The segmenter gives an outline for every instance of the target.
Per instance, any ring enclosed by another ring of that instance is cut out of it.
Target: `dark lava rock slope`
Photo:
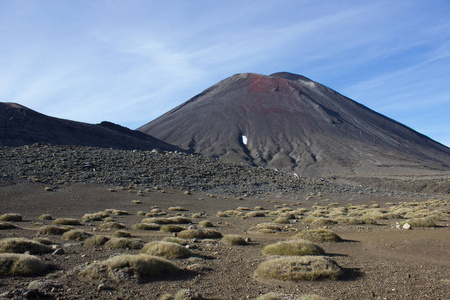
[[[57,145],[71,145],[88,146],[129,150],[139,149],[140,150],[147,150],[158,149],[167,151],[182,150],[179,148],[161,141],[147,134],[126,128],[119,125],[108,122],[103,122],[99,124],[90,124],[62,119],[47,116],[15,103],[4,103],[0,102],[0,146],[18,146],[27,145],[35,143],[45,143]]]
[[[276,73],[269,76],[249,73],[233,75],[211,87],[153,121],[137,129],[157,138],[190,151],[226,160],[279,169],[304,175],[315,176],[354,175],[414,175],[448,171],[450,163],[450,149],[413,130],[362,105],[344,96],[329,88],[302,76],[289,73]]]

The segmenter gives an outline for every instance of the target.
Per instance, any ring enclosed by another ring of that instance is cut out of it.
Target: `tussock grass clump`
[[[303,221],[304,224],[309,224],[313,225],[322,226],[333,225],[337,223],[337,222],[328,218],[322,217],[314,217],[310,216],[306,218]]]
[[[105,209],[105,212],[111,214],[118,216],[121,215],[129,215],[129,212],[124,210],[110,209]]]
[[[168,224],[188,224],[192,223],[192,220],[186,217],[181,216],[178,216],[174,217],[169,217],[168,219],[170,223]]]
[[[52,225],[45,225],[40,228],[38,232],[41,234],[50,235],[61,235],[70,230],[74,228],[70,226],[62,226],[60,227]]]
[[[36,276],[44,273],[47,267],[40,259],[34,256],[26,254],[6,253],[2,253],[0,256],[0,276]]]
[[[185,230],[178,233],[178,237],[186,239],[190,239],[194,238],[201,239],[215,239],[220,238],[223,236],[220,232],[212,230],[204,229],[199,230],[195,229],[187,229],[189,230]]]
[[[18,222],[22,221],[22,216],[20,214],[14,213],[7,213],[0,216],[0,221],[9,222]]]
[[[261,278],[288,281],[315,280],[318,279],[327,278],[335,280],[339,278],[343,273],[342,268],[334,261],[328,258],[321,256],[296,256],[292,257],[286,257],[269,260],[261,263],[255,272],[255,275]]]
[[[143,246],[143,242],[139,240],[126,238],[112,238],[104,244],[105,247],[111,249],[127,249],[125,248],[132,249],[141,249]]]
[[[191,219],[187,218],[188,217],[177,216],[175,217],[171,217],[167,218],[157,217],[146,218],[141,221],[141,223],[146,223],[165,224],[187,224],[192,223]]]
[[[54,225],[81,225],[80,221],[76,219],[72,218],[57,218],[51,223]]]
[[[31,254],[35,254],[48,253],[52,251],[52,249],[46,245],[40,243],[29,239],[23,238],[5,238],[0,241],[0,253],[23,253],[28,252]]]
[[[365,224],[365,221],[359,218],[353,217],[346,217],[340,216],[342,217],[338,217],[334,220],[339,224],[357,225]]]
[[[191,252],[185,247],[177,243],[168,242],[164,241],[156,241],[145,244],[143,248],[141,249],[141,253],[158,256],[162,256],[168,258],[185,258],[191,256]]]
[[[339,242],[343,240],[335,233],[329,230],[323,229],[318,229],[316,230],[310,230],[302,231],[293,236],[292,239],[303,239],[315,242]]]
[[[234,234],[223,235],[222,242],[223,242],[230,245],[246,245],[248,244],[245,239],[242,236]]]
[[[82,218],[82,222],[100,221],[101,221],[105,218],[110,216],[105,212],[99,212],[97,213],[91,213],[85,214]]]
[[[281,224],[289,224],[290,222],[289,218],[285,217],[279,217],[274,220],[273,221],[274,223]]]
[[[78,230],[74,229],[76,230],[71,230],[66,232],[62,235],[62,239],[66,240],[70,240],[83,241],[92,236],[93,235],[83,230]]]
[[[256,231],[262,233],[273,233],[279,231],[281,231],[281,226],[276,224],[270,223],[261,223],[248,229],[250,230],[248,231]]]
[[[252,211],[247,213],[246,212],[245,217],[265,217],[265,214],[263,212],[259,211]]]
[[[53,217],[49,214],[43,214],[38,217],[40,220],[53,220]]]
[[[188,211],[182,207],[178,206],[174,206],[176,207],[169,207],[168,210],[171,211]]]
[[[19,228],[15,225],[7,222],[0,222],[0,230],[12,229]]]
[[[165,237],[164,236],[163,241],[168,242],[176,243],[184,246],[189,244],[187,240],[176,237]]]
[[[91,246],[93,247],[98,246],[102,246],[103,245],[110,240],[110,237],[105,235],[94,235],[96,236],[92,236],[85,240],[83,244],[87,246]]]
[[[134,224],[132,227],[133,229],[138,230],[153,230],[155,231],[160,230],[161,226],[161,225],[154,223],[140,223],[138,224]]]
[[[314,244],[309,241],[301,239],[294,239],[296,240],[282,241],[278,242],[274,244],[269,244],[263,248],[262,253],[269,255],[296,255],[300,256],[305,255],[324,255],[325,251],[320,247]]]
[[[412,218],[414,219],[409,219],[400,223],[401,227],[402,226],[407,223],[411,225],[413,228],[416,227],[435,227],[438,225],[430,218]]]
[[[116,230],[113,235],[116,237],[130,237],[132,236],[131,233],[127,232],[129,231],[121,230]]]
[[[213,223],[211,221],[207,220],[204,220],[198,223],[199,228],[200,227],[214,227]]]
[[[179,232],[185,230],[186,230],[186,228],[182,226],[173,224],[168,224],[166,225],[162,225],[160,229],[161,231],[166,232]]]
[[[53,241],[47,238],[39,237],[35,238],[33,240],[42,244],[46,245],[50,245],[54,244]]]
[[[126,228],[126,227],[123,223],[115,222],[107,222],[99,225],[100,228],[105,230],[120,229]]]
[[[122,255],[113,257],[107,260],[91,264],[81,271],[79,275],[95,279],[103,279],[110,278],[120,280],[124,275],[127,277],[131,276],[138,279],[157,279],[180,271],[180,269],[173,263],[165,259],[158,257],[145,254],[139,254],[135,255]]]

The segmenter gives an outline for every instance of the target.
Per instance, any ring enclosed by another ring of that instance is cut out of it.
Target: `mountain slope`
[[[328,88],[305,77],[289,73],[276,73],[269,76],[247,73],[232,76],[211,87],[153,121],[137,129],[154,136],[166,142],[177,145],[187,150],[226,160],[245,162],[253,165],[270,167],[312,176],[354,175],[419,174],[423,172],[444,171],[449,170],[450,158],[450,149],[409,128],[370,109]]]
[[[180,148],[170,145],[144,133],[136,131],[108,122],[103,122],[97,125],[61,119],[47,116],[15,103],[0,103],[0,146],[19,146],[36,143],[46,143],[60,145],[71,145],[90,146],[106,148],[152,150],[152,149],[169,150],[180,150]]]

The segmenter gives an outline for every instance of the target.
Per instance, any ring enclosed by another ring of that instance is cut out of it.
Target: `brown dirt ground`
[[[257,279],[253,274],[258,264],[269,257],[261,254],[261,249],[268,244],[287,239],[297,231],[308,228],[301,221],[288,225],[290,230],[272,234],[248,232],[249,228],[259,223],[270,222],[270,216],[259,218],[217,217],[216,212],[244,206],[252,209],[257,205],[273,211],[276,205],[310,208],[314,205],[325,205],[335,202],[341,206],[379,203],[383,208],[386,202],[413,201],[427,201],[431,196],[416,196],[412,198],[378,197],[355,194],[314,197],[268,194],[263,197],[238,199],[229,195],[217,195],[213,197],[197,192],[187,195],[182,191],[168,190],[164,193],[153,191],[137,197],[136,190],[109,192],[107,186],[79,184],[68,184],[50,192],[44,190],[44,184],[19,184],[0,187],[0,213],[20,213],[25,221],[14,223],[22,229],[0,230],[0,237],[36,237],[38,228],[51,222],[37,219],[42,214],[47,213],[55,217],[71,217],[80,219],[86,213],[93,213],[110,208],[127,210],[131,215],[114,216],[119,222],[123,222],[134,235],[145,241],[159,240],[173,234],[156,231],[136,231],[129,228],[145,217],[135,214],[139,211],[150,211],[154,205],[174,216],[167,208],[180,205],[188,211],[180,212],[190,217],[193,213],[206,212],[207,218],[192,218],[194,224],[208,218],[222,234],[239,234],[252,240],[251,244],[246,246],[230,246],[214,240],[205,240],[193,244],[199,248],[192,250],[198,257],[173,261],[183,268],[198,262],[205,270],[196,274],[184,275],[143,283],[125,279],[119,283],[106,281],[106,290],[98,290],[99,281],[80,278],[74,271],[75,267],[98,260],[102,260],[119,253],[138,253],[138,250],[108,250],[100,247],[92,248],[77,242],[65,242],[58,236],[49,236],[50,239],[64,248],[66,254],[60,255],[45,254],[39,256],[54,268],[48,274],[38,277],[0,277],[0,293],[25,288],[33,280],[46,278],[63,284],[50,294],[57,299],[157,299],[165,293],[173,294],[183,288],[190,288],[198,292],[206,299],[253,299],[264,293],[273,292],[291,295],[291,299],[304,294],[316,294],[331,299],[450,299],[450,230],[448,217],[440,222],[436,228],[401,230],[394,228],[396,220],[382,220],[379,225],[332,225],[331,229],[340,235],[346,241],[339,243],[323,243],[319,244],[346,270],[344,278],[336,281],[329,280],[292,282],[269,281]],[[101,222],[90,222],[78,227],[92,232]],[[448,202],[445,210],[449,211],[448,196],[441,196]],[[143,204],[132,204],[131,200],[140,200]],[[299,201],[301,205],[291,206]]]

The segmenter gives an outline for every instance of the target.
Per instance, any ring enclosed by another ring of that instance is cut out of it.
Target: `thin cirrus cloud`
[[[52,1],[6,0],[0,3],[0,101],[17,102],[49,115],[93,123],[108,120],[133,128],[143,125],[223,79],[236,73],[249,72],[268,74],[280,71],[288,71],[300,74],[326,85],[363,104],[403,123],[445,144],[450,146],[450,132],[433,129],[432,122],[441,128],[450,128],[450,119],[443,117],[450,114],[450,87],[445,83],[450,82],[448,70],[450,66],[450,4],[445,0],[436,0],[433,5],[420,1],[312,1],[308,0],[298,1],[138,1]]]

